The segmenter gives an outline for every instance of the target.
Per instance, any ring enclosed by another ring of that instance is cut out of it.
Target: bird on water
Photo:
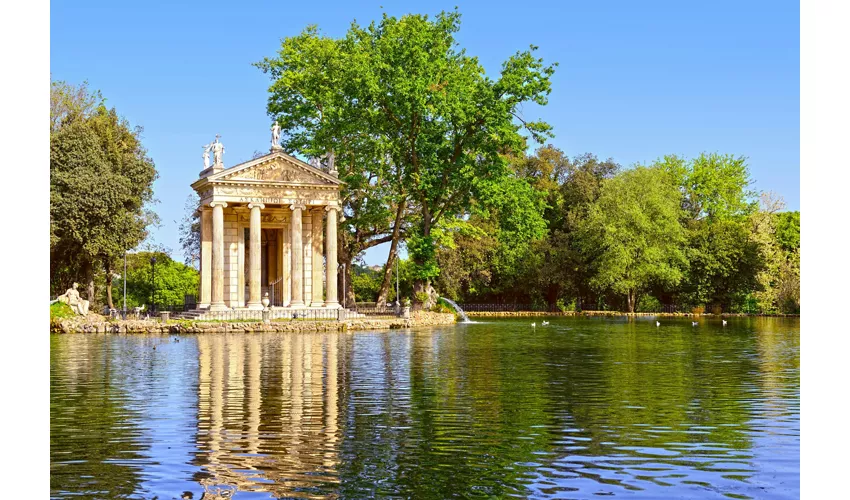
[[[698,324],[698,323],[694,321],[693,323],[692,321],[692,326],[697,326]]]
[[[659,327],[661,323],[659,322],[661,321],[656,321],[656,326]]]
[[[549,322],[548,321],[544,321],[543,320],[542,325],[545,326],[549,325]]]
[[[530,325],[533,327],[536,327],[536,322],[534,322]]]
[[[725,326],[727,325],[727,320],[723,319],[725,320],[722,320],[722,325]]]

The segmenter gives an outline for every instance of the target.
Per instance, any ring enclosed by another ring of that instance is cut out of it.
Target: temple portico
[[[339,308],[337,277],[337,229],[341,182],[334,171],[328,172],[286,154],[279,148],[273,147],[270,153],[229,168],[224,168],[218,155],[214,165],[204,169],[192,187],[200,195],[201,266],[198,307],[212,312],[238,309],[259,310],[264,308],[263,299],[267,293],[271,308]]]

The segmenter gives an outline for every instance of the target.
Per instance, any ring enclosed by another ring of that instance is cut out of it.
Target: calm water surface
[[[175,337],[162,336],[58,335],[51,336],[51,493],[54,498],[233,498],[238,499],[403,497],[408,498],[486,497],[574,498],[795,498],[799,496],[800,333],[798,319],[754,318],[731,319],[725,328],[712,319],[692,328],[689,320],[637,320],[552,318],[548,327],[532,329],[526,319],[407,331],[342,334],[218,334]]]

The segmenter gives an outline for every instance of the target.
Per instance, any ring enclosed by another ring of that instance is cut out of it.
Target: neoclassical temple
[[[267,154],[228,168],[224,167],[222,159],[224,148],[218,140],[207,146],[204,155],[204,170],[191,186],[200,196],[201,244],[201,266],[198,308],[212,312],[236,309],[263,310],[262,299],[268,292],[272,307],[297,309],[312,308],[339,308],[337,278],[337,228],[342,183],[333,167],[327,171],[284,153],[273,136],[271,151]],[[215,153],[214,165],[209,165],[209,150]]]

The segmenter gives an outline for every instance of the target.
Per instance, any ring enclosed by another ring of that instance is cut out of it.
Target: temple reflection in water
[[[199,361],[197,454],[193,464],[201,468],[194,479],[204,486],[208,499],[217,491],[241,491],[268,492],[277,497],[290,496],[295,492],[300,496],[310,496],[311,490],[320,482],[324,490],[312,492],[323,497],[338,480],[340,428],[339,421],[342,403],[346,361],[349,337],[337,334],[251,335],[221,335],[199,336],[197,340]]]

